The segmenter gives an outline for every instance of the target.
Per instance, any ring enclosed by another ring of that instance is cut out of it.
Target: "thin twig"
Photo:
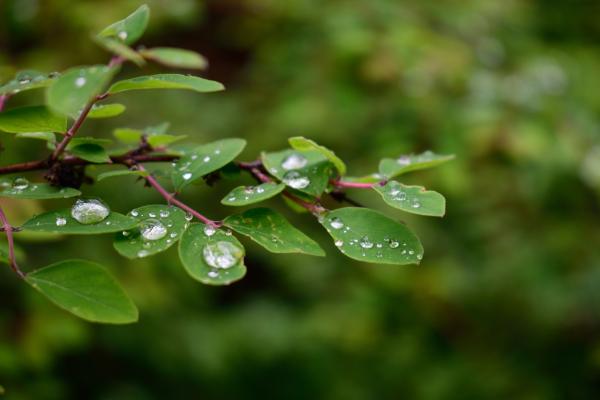
[[[352,188],[365,189],[369,189],[376,185],[386,184],[384,183],[386,182],[371,183],[355,182],[344,181],[337,179],[333,180],[329,180],[335,187],[340,188]]]
[[[0,221],[3,227],[7,238],[8,246],[8,260],[11,267],[16,274],[21,278],[25,278],[25,274],[21,271],[16,261],[14,246],[14,242],[13,235],[14,228],[10,224],[2,208],[0,206]]]
[[[222,222],[218,221],[211,220],[189,206],[177,199],[174,194],[170,193],[151,175],[147,174],[144,178],[168,203],[176,206],[189,213],[204,223],[208,225],[212,226],[216,228],[222,226]],[[138,170],[143,171],[148,171],[140,164],[135,164]]]
[[[0,95],[0,113],[3,110],[6,103],[10,96],[8,95],[10,94],[2,94],[4,95]]]

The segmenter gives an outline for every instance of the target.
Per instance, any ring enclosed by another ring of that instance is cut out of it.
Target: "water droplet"
[[[341,229],[343,226],[344,228],[344,222],[343,224],[342,220],[337,217],[335,217],[330,220],[330,226],[335,229]]]
[[[208,272],[208,275],[209,277],[215,279],[213,278],[217,278],[219,277],[219,273],[216,271],[211,270],[211,271]]]
[[[81,87],[85,85],[86,83],[86,78],[84,77],[78,77],[75,81],[75,86],[77,87]]]
[[[209,225],[206,225],[204,228],[204,234],[209,237],[214,235],[216,233],[216,229],[213,227]]]
[[[175,232],[173,232],[169,235],[172,239],[173,238],[177,237],[177,233]]]
[[[376,246],[378,248],[382,248],[383,246],[383,244],[381,243],[377,243]]]
[[[344,242],[341,240],[336,240],[335,242],[335,246],[339,247],[343,246]]]
[[[369,249],[373,247],[374,246],[373,242],[371,242],[367,236],[365,236],[361,238],[360,242],[360,246],[365,249]]]
[[[143,221],[140,225],[140,232],[142,236],[145,240],[155,241],[161,239],[167,235],[167,229],[159,220],[150,218],[152,219],[147,219]]]
[[[397,163],[404,166],[404,165],[408,165],[411,164],[411,160],[409,156],[403,155],[404,156],[400,156],[397,160]]]
[[[78,199],[71,209],[71,216],[81,224],[93,224],[104,220],[110,213],[109,207],[99,199]]]
[[[21,177],[15,178],[12,184],[12,188],[16,190],[22,190],[26,189],[29,185],[29,181],[25,178]]]
[[[235,201],[236,199],[236,198],[232,196],[233,197],[229,197],[227,200],[231,202]]]
[[[56,226],[62,226],[66,225],[67,222],[65,218],[61,217],[57,217],[56,220]]]
[[[410,255],[414,255],[415,252],[413,250],[409,250],[408,252]]]
[[[21,84],[26,84],[32,81],[31,80],[31,79],[27,77],[23,77],[23,78],[18,79],[18,82]]]
[[[243,249],[228,241],[219,241],[215,243],[207,244],[203,249],[203,257],[205,262],[210,266],[215,268],[224,269],[230,268],[239,263],[243,256]]]
[[[389,243],[389,247],[391,248],[395,248],[399,247],[399,242],[395,240],[391,240]]]
[[[256,192],[260,194],[261,193],[263,193],[265,189],[262,187],[257,187],[256,190]]]
[[[209,162],[211,158],[209,157],[211,156],[206,156],[203,158],[203,162]]]
[[[123,39],[123,41],[127,39],[128,35],[128,33],[124,31],[120,31],[118,34],[118,36],[122,41]]]
[[[184,180],[188,180],[191,179],[192,175],[192,173],[188,172],[183,174],[182,173],[182,177]]]
[[[305,176],[301,175],[298,171],[288,171],[283,177],[283,182],[287,185],[295,189],[301,189],[306,188],[310,184],[310,180]]]
[[[149,252],[146,250],[139,250],[137,254],[137,256],[141,258],[145,257],[149,255]]]
[[[193,219],[193,215],[192,214],[188,212],[189,213],[186,213],[185,217],[186,221],[191,221]]]
[[[136,210],[132,210],[131,212],[130,210],[130,215],[134,217],[137,217],[139,214],[140,213]]]
[[[423,256],[422,254],[418,254],[416,258],[419,260],[422,260]]]
[[[421,206],[420,202],[419,202],[416,200],[414,200],[412,206],[414,208],[419,208]]]
[[[296,153],[292,153],[283,159],[281,166],[284,170],[292,170],[302,168],[307,165],[307,159],[301,155]]]
[[[169,217],[170,214],[169,211],[165,210],[161,210],[159,214],[161,218],[165,218]]]
[[[254,192],[254,188],[251,186],[247,187],[244,188],[244,193],[251,194],[255,193]]]
[[[156,214],[152,212],[151,211],[148,215],[149,217],[154,218],[156,217]]]
[[[122,235],[126,237],[130,235],[130,232],[128,231],[122,231]]]

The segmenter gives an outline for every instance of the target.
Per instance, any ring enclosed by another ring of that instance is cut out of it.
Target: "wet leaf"
[[[410,213],[429,216],[437,216],[442,217],[445,213],[445,200],[444,196],[437,192],[433,191],[427,191],[424,187],[418,186],[410,186],[404,185],[395,181],[389,181],[384,186],[374,185],[373,189],[379,193],[387,204],[393,207]]]
[[[201,55],[193,51],[175,48],[165,47],[157,47],[155,48],[145,49],[140,51],[140,54],[147,59],[170,67],[190,69],[203,69],[207,67],[208,63],[206,59]]]
[[[66,234],[96,234],[111,233],[131,229],[138,225],[138,221],[135,219],[116,212],[112,212],[103,220],[97,223],[89,224],[83,224],[79,222],[71,216],[71,209],[65,209],[61,210],[47,212],[33,217],[23,224],[22,228],[25,230],[57,233]]]
[[[66,187],[61,188],[45,183],[30,183],[25,187],[19,190],[18,185],[11,186],[2,190],[0,193],[0,197],[6,197],[24,199],[56,199],[73,197],[78,196],[82,193],[78,190]]]
[[[439,155],[427,150],[426,152],[419,154],[404,155],[396,159],[386,158],[381,160],[379,166],[379,172],[384,178],[391,179],[407,172],[434,167],[454,159],[454,155]]]
[[[222,204],[230,206],[243,206],[263,201],[273,197],[282,192],[285,188],[285,184],[271,182],[253,186],[239,186],[230,191],[221,201]]]
[[[98,37],[105,38],[112,38],[129,45],[134,43],[143,35],[148,23],[150,15],[150,9],[145,3],[124,19],[116,22],[105,28],[98,34]]]
[[[53,112],[44,106],[29,106],[6,110],[0,113],[0,131],[12,133],[65,132],[67,128],[67,119]]]
[[[327,158],[334,165],[338,171],[340,175],[345,175],[346,171],[346,165],[340,158],[336,156],[334,152],[327,148],[318,144],[312,140],[302,137],[298,136],[287,139],[291,147],[297,150],[305,151],[309,151],[313,150],[317,151]]]
[[[134,90],[157,89],[175,89],[190,90],[202,93],[206,93],[220,91],[224,90],[224,86],[220,83],[215,81],[204,79],[199,77],[175,74],[158,74],[156,75],[142,76],[126,80],[119,81],[112,85],[108,92],[112,94]]]
[[[102,118],[108,118],[117,116],[123,113],[127,109],[123,104],[115,103],[111,104],[98,104],[94,105],[88,115],[88,118],[93,118],[97,119]]]

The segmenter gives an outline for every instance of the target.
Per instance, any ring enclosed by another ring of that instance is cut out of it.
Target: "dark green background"
[[[406,176],[405,182],[422,184],[447,196],[448,213],[444,219],[409,216],[386,207],[376,194],[353,192],[355,199],[407,222],[421,237],[426,250],[422,265],[398,267],[361,264],[338,255],[330,239],[310,217],[288,213],[293,223],[324,244],[328,257],[271,255],[246,240],[248,277],[230,287],[212,288],[188,279],[173,250],[142,261],[126,261],[112,249],[110,237],[66,237],[51,242],[30,237],[19,240],[28,270],[72,256],[103,262],[120,279],[141,309],[139,324],[117,327],[87,324],[59,310],[21,282],[5,267],[0,270],[0,381],[8,399],[308,399],[593,399],[600,394],[600,26],[598,1],[518,0],[461,1],[333,0],[153,0],[151,24],[142,42],[148,46],[171,45],[197,50],[208,57],[212,67],[203,75],[224,82],[227,92],[203,95],[170,91],[137,92],[118,97],[128,105],[128,114],[111,120],[86,123],[83,133],[108,136],[115,126],[141,127],[170,120],[173,133],[188,134],[197,143],[224,137],[244,137],[250,142],[242,158],[252,160],[260,151],[284,148],[287,136],[306,135],[334,149],[349,164],[351,175],[374,172],[379,158],[429,149],[458,155],[456,161],[438,169]],[[18,69],[60,70],[74,65],[106,62],[108,56],[90,41],[90,34],[137,8],[138,1],[3,0],[0,4],[0,78],[6,80]],[[160,199],[130,177],[83,187],[87,195],[101,194],[114,210],[123,211]],[[221,182],[213,189],[198,185],[183,198],[213,218],[222,218],[232,211],[217,202],[236,182]],[[2,135],[1,164],[44,156],[43,144]],[[42,209],[68,205],[69,201],[36,203],[1,200],[16,224]],[[39,101],[39,94],[15,96],[10,106]],[[151,65],[142,72],[127,65],[122,76],[160,71]]]

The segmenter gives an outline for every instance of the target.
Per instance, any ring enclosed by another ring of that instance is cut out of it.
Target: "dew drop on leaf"
[[[214,235],[216,233],[216,229],[213,227],[209,225],[206,225],[204,228],[204,234],[209,237]]]
[[[307,163],[307,159],[301,155],[296,153],[292,153],[283,159],[281,166],[284,170],[290,170],[303,168]]]
[[[140,232],[142,236],[145,240],[155,241],[161,239],[167,235],[167,229],[159,220],[150,218],[152,219],[147,219],[142,222],[140,226]]]
[[[283,182],[287,185],[295,189],[303,189],[307,187],[310,183],[308,177],[302,175],[296,171],[288,171],[283,177]]]
[[[22,190],[27,189],[28,185],[29,187],[29,181],[25,178],[21,177],[17,177],[19,178],[14,179],[12,186],[13,189],[18,190]]]
[[[78,199],[71,209],[71,216],[81,224],[94,224],[103,221],[110,213],[109,207],[99,199]]]
[[[192,177],[192,173],[188,172],[183,174],[182,173],[182,177],[184,180],[188,180]]]
[[[203,257],[205,262],[210,266],[214,268],[227,269],[232,267],[239,263],[243,256],[243,249],[228,241],[218,241],[218,242],[205,245],[203,249]]]
[[[343,226],[344,228],[344,222],[343,224],[342,220],[337,217],[335,217],[330,220],[330,226],[334,229],[341,229]]]
[[[62,226],[66,225],[66,219],[62,217],[58,217],[56,220],[56,225],[58,226]]]

